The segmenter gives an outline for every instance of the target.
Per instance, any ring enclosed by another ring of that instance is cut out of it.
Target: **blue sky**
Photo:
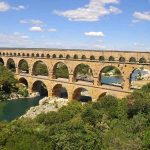
[[[82,0],[16,0],[0,0],[0,47],[36,47],[51,48],[94,49],[124,50],[142,50],[146,51],[150,50],[150,0]]]

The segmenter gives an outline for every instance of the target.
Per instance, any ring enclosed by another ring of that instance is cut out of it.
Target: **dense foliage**
[[[69,74],[67,66],[62,63],[59,63],[59,67],[58,65],[55,71],[55,74],[56,78],[69,78]]]
[[[48,71],[47,67],[44,63],[40,62],[39,62],[34,66],[33,73],[35,75],[39,75],[48,76]]]
[[[17,93],[22,96],[24,97],[28,97],[29,95],[29,94],[28,90],[26,86],[22,84],[19,84],[18,88],[18,92]]]
[[[5,67],[1,65],[0,66],[0,100],[5,100],[12,92],[16,92],[17,90],[16,86],[17,80],[15,78],[13,73]]]
[[[85,74],[91,75],[92,74],[91,70],[89,66],[84,64],[79,64],[81,65],[78,65],[76,69],[76,73],[80,74],[81,75],[87,75]]]
[[[121,100],[116,98],[112,96],[106,96],[101,98],[98,102],[94,103],[90,103],[83,105],[81,103],[75,102],[70,103],[69,105],[62,108],[57,112],[50,112],[46,114],[40,114],[35,120],[25,119],[17,120],[9,123],[1,122],[0,125],[0,149],[7,150],[28,150],[32,149],[41,150],[41,149],[46,150],[145,150],[150,149],[150,83],[142,88],[142,90],[133,92],[130,96]]]
[[[28,63],[26,61],[22,61],[19,65],[19,70],[21,71],[25,71],[27,74],[29,71]]]

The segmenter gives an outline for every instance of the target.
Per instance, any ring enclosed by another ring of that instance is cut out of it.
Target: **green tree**
[[[17,90],[16,86],[17,80],[16,78],[15,80],[14,74],[9,70],[5,67],[4,66],[0,66],[0,90],[4,92],[6,94],[10,94],[12,92],[16,92]]]
[[[59,65],[56,69],[55,74],[56,78],[69,78],[69,72],[67,66],[62,63],[59,63]]]
[[[35,67],[33,72],[35,76],[36,75],[39,75],[48,76],[48,71],[47,67],[44,63],[38,62]]]
[[[19,69],[22,71],[26,71],[28,74],[29,69],[28,64],[26,61],[25,61],[21,62],[21,64],[19,65]]]
[[[85,74],[89,75],[93,75],[92,74],[91,70],[89,66],[84,64],[82,64],[78,65],[78,67],[76,69],[76,73],[82,75],[87,75]]]

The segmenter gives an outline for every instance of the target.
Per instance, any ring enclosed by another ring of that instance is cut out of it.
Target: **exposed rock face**
[[[65,105],[67,105],[68,101],[67,99],[59,98],[50,98],[46,97],[44,98],[39,101],[39,105],[35,107],[31,107],[26,113],[27,114],[25,114],[19,118],[29,118],[33,119],[38,115],[41,113],[46,113],[52,111],[56,111],[60,108]]]

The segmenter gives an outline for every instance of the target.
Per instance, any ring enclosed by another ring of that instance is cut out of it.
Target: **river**
[[[37,106],[39,104],[39,100],[43,98],[40,97],[35,97],[37,98],[24,99],[14,100],[10,101],[0,102],[0,121],[11,121],[15,119],[16,118],[20,117],[21,115],[25,114],[25,113],[29,108],[33,106]]]
[[[102,76],[101,82],[103,83],[101,84],[110,84],[111,85],[113,83],[117,84],[117,83],[121,84],[123,82],[123,78],[120,76],[110,76],[112,77],[106,76]]]

